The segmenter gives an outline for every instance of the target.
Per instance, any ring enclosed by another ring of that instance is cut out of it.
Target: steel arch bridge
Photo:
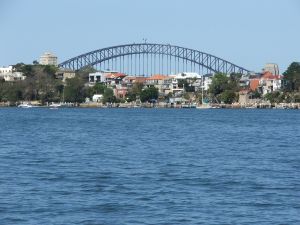
[[[210,54],[196,50],[167,44],[141,43],[134,43],[109,47],[96,50],[74,57],[59,64],[59,67],[74,70],[78,70],[87,66],[100,67],[100,69],[110,68],[108,70],[118,70],[123,73],[125,69],[128,74],[142,75],[158,73],[162,74],[167,73],[188,72],[198,72],[204,74],[204,70],[208,73],[215,73],[219,72],[228,74],[233,73],[239,73],[244,74],[249,73],[249,70]]]

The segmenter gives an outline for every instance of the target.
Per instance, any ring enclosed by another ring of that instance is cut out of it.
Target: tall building
[[[40,58],[39,63],[42,65],[53,65],[57,66],[58,65],[58,61],[56,56],[54,54],[47,52],[43,54]]]
[[[279,69],[278,64],[272,63],[267,63],[264,68],[263,71],[266,72],[270,72],[274,75],[279,75]]]

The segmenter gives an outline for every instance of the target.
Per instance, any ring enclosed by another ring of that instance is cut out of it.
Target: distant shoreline
[[[32,104],[31,108],[43,108],[47,109],[47,108],[51,109],[66,108],[92,108],[105,109],[109,108],[120,109],[196,109],[199,107],[199,109],[300,109],[300,103],[287,103],[265,104],[240,105],[238,104],[212,104],[207,107],[201,107],[197,106],[193,104],[183,104],[173,105],[165,103],[163,104],[153,104],[147,103],[140,105],[136,105],[124,103],[116,103],[105,105],[98,103],[83,103],[81,104],[73,104],[72,106],[68,105],[56,107],[54,107],[47,105],[38,105]],[[10,105],[7,103],[0,103],[0,108],[18,108],[18,105]]]

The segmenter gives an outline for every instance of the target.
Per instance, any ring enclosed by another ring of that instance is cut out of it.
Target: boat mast
[[[63,104],[65,101],[64,98],[65,98],[64,94],[65,95],[64,93],[65,85],[63,85],[63,102],[62,100]]]
[[[203,75],[201,75],[201,83],[202,91],[201,98],[202,96],[201,102],[202,100],[201,104],[203,105],[203,98],[204,88],[203,79]]]

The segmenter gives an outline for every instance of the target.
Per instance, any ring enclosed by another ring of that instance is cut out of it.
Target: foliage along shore
[[[102,94],[103,96],[100,106],[105,107],[112,105],[116,106],[131,105],[138,100],[146,107],[153,105],[153,101],[157,102],[156,107],[162,107],[159,105],[166,105],[171,95],[162,96],[154,86],[146,87],[139,83],[134,84],[126,96],[126,99],[119,99],[114,96],[112,87],[99,83],[91,87],[87,85],[88,81],[88,74],[96,71],[91,67],[86,67],[76,71],[76,77],[67,79],[65,83],[60,79],[57,79],[56,75],[58,68],[54,66],[36,64],[28,65],[20,63],[14,66],[14,70],[23,73],[26,78],[25,80],[13,82],[6,82],[0,78],[0,106],[14,106],[22,102],[38,102],[39,105],[46,105],[50,102],[69,102],[87,107],[89,105],[84,103],[86,98],[90,98],[95,94]],[[283,86],[282,90],[269,93],[263,96],[258,91],[254,91],[250,94],[255,98],[269,102],[271,106],[275,107],[279,104],[300,103],[300,64],[294,61],[283,74]],[[204,93],[204,97],[213,104],[223,102],[218,107],[235,107],[239,97],[238,93],[241,89],[239,82],[241,75],[237,74],[232,74],[229,76],[219,73],[214,76],[208,91]],[[184,99],[190,100],[192,95],[196,100],[192,103],[197,104],[201,103],[201,93],[189,89],[189,85],[182,82],[182,85],[185,89]],[[255,105],[249,105],[249,107],[255,107]]]

